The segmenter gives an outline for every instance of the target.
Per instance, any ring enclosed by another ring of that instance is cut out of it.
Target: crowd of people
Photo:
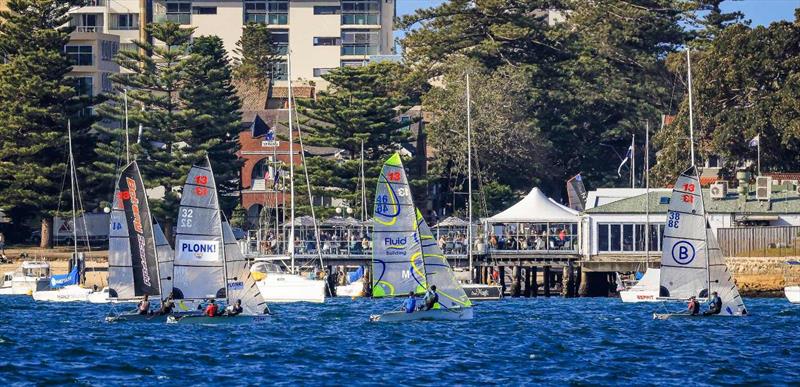
[[[577,237],[567,229],[563,228],[556,228],[549,233],[546,231],[529,230],[526,234],[520,235],[516,235],[512,232],[499,235],[491,234],[488,241],[489,248],[496,250],[576,250]]]

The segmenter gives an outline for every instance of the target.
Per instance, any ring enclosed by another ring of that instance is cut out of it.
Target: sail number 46
[[[672,228],[678,228],[679,226],[680,217],[680,213],[674,212],[670,212],[669,214],[667,223],[667,227]]]

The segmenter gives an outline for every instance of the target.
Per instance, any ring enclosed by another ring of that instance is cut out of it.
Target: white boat
[[[253,322],[269,314],[269,310],[259,291],[256,281],[265,275],[244,258],[231,228],[219,207],[216,185],[210,163],[207,158],[204,163],[192,167],[183,188],[177,226],[175,255],[173,263],[173,297],[179,305],[179,310],[168,322],[184,324],[195,323],[205,324],[214,319],[213,323],[238,323],[244,321]],[[209,317],[196,312],[203,302],[209,299],[222,300],[222,309],[240,300],[243,311],[236,317]]]
[[[413,203],[411,192],[399,154],[396,153],[385,162],[378,180],[375,199],[373,238],[374,244],[373,248],[372,293],[374,298],[395,297],[407,297],[410,292],[419,295],[426,293],[435,285],[440,298],[431,310],[407,312],[390,311],[379,315],[370,316],[370,321],[383,322],[421,320],[467,320],[473,317],[472,304],[457,280],[446,258],[438,246],[427,224]]]
[[[500,300],[503,296],[502,287],[498,285],[481,284],[473,283],[471,284],[463,284],[461,285],[468,298],[473,301],[481,301]]]
[[[796,303],[800,304],[800,286],[795,285],[793,286],[788,286],[784,288],[785,295],[788,300],[792,303]]]
[[[258,278],[256,283],[265,302],[270,303],[308,302],[315,303],[324,303],[325,299],[325,289],[326,285],[325,281],[309,278],[301,275],[288,273],[282,270],[279,265],[263,258],[258,258],[253,266],[255,270],[264,274]]]
[[[648,268],[642,277],[636,284],[629,288],[619,292],[622,303],[658,302],[662,300],[659,299],[660,275],[660,269],[654,268]]]
[[[730,273],[719,245],[712,231],[707,225],[702,194],[702,190],[696,168],[692,165],[678,177],[671,195],[664,235],[659,279],[660,289],[659,300],[687,301],[693,296],[700,300],[709,298],[715,291],[722,302],[720,313],[714,316],[743,316],[748,314],[746,308]],[[686,315],[685,311],[675,313],[654,313],[654,319],[663,319]]]
[[[339,297],[351,297],[349,298],[358,297],[364,297],[365,282],[363,278],[359,279],[346,285],[340,285],[336,287],[336,296]]]
[[[33,292],[32,296],[35,301],[54,302],[85,302],[89,301],[89,296],[94,293],[93,289],[84,287],[81,285],[75,284],[65,286],[62,288],[54,290],[41,291]]]
[[[2,283],[0,283],[0,295],[30,295],[34,292],[48,290],[50,289],[50,267],[49,263],[41,261],[23,261],[21,265],[14,271],[4,273]]]

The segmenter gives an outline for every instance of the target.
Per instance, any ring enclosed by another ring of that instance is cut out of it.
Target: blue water
[[[335,299],[323,305],[273,305],[274,318],[269,323],[258,326],[203,326],[104,322],[109,305],[35,303],[28,297],[5,297],[0,299],[0,380],[2,384],[54,384],[69,383],[115,385],[184,383],[207,384],[264,384],[393,385],[564,384],[591,384],[614,385],[639,383],[656,384],[798,384],[800,380],[800,305],[791,305],[784,299],[746,299],[751,316],[743,318],[705,318],[652,321],[652,311],[666,311],[665,305],[623,304],[617,299],[513,299],[477,304],[475,320],[464,322],[419,322],[400,324],[368,323],[368,315],[399,304],[396,300],[363,300]]]

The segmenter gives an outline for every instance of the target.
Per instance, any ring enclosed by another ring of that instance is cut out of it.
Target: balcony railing
[[[75,26],[75,32],[79,32],[96,33],[103,32],[103,26],[101,25],[98,25],[94,26]]]
[[[166,20],[174,22],[183,25],[187,25],[191,24],[191,14],[185,13],[169,13],[167,14],[166,15]]]
[[[106,6],[107,2],[106,0],[88,0],[84,6],[87,7],[93,7],[102,6]]]
[[[342,14],[342,25],[375,25],[380,24],[378,14]]]

